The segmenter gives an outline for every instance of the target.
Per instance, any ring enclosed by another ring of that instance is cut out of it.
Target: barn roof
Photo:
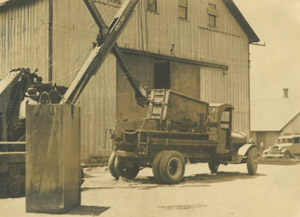
[[[260,40],[245,18],[232,0],[222,0],[235,19],[240,26],[246,34],[250,43],[256,42],[260,41]],[[8,6],[13,3],[20,3],[25,1],[23,0],[0,0],[0,7],[3,7]],[[28,1],[30,0],[25,0]]]
[[[300,113],[300,98],[280,98],[282,99],[258,100],[251,101],[251,131],[274,131],[278,132],[282,130],[288,124]]]
[[[233,1],[234,0],[223,0],[224,3],[235,19],[240,26],[246,34],[250,43],[257,42],[261,41],[260,40],[245,18],[236,5]]]

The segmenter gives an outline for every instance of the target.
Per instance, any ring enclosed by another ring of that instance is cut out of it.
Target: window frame
[[[158,7],[157,0],[147,0],[146,9],[146,11],[154,13],[158,13]],[[151,1],[153,1],[153,3],[151,4]],[[153,6],[152,5],[153,5],[154,2],[154,9]]]
[[[212,3],[208,3],[207,11],[208,17],[208,26],[211,27],[216,28],[217,26],[217,20],[218,14],[217,5]]]
[[[188,0],[178,0],[178,15],[178,19],[184,20],[188,20]],[[180,16],[181,14],[179,11],[181,10],[179,9],[184,9],[185,15],[185,17]],[[184,1],[186,2],[182,4],[183,1]]]

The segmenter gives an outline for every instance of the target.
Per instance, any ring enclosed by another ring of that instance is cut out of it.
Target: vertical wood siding
[[[89,82],[80,98],[81,116],[81,137],[82,159],[86,159],[93,155],[107,156],[111,153],[112,147],[111,138],[108,129],[114,127],[116,122],[116,59],[111,53],[107,58],[106,62],[95,76]]]
[[[98,28],[95,23],[82,0],[53,0],[53,80],[59,84],[69,86],[74,77],[92,50],[98,32]],[[83,160],[93,156],[108,156],[111,151],[111,141],[108,128],[114,127],[116,120],[116,61],[114,55],[109,55],[97,74],[92,78],[84,90],[78,102],[81,108],[81,156]],[[108,24],[111,17],[115,15],[116,8],[108,9],[110,13],[101,7],[99,8]]]
[[[191,96],[195,98],[200,99],[200,79],[199,66],[176,62],[172,61],[171,64],[171,70],[170,68],[171,74],[171,89],[175,91],[177,91],[184,94],[188,96]]]
[[[119,45],[125,48],[178,57],[188,59],[228,65],[229,69],[226,72],[220,69],[200,67],[200,99],[212,103],[231,103],[235,108],[233,122],[233,130],[237,131],[239,130],[249,134],[250,128],[249,75],[249,46],[247,37],[221,0],[188,0],[188,19],[184,20],[178,19],[178,12],[177,1],[169,0],[158,1],[158,13],[153,13],[145,11],[146,5],[146,1],[141,1],[138,6],[128,26],[124,31],[119,41]],[[216,4],[218,12],[217,23],[217,28],[212,28],[208,27],[208,20],[207,9],[208,3]],[[177,72],[178,80],[182,77]],[[174,49],[171,54],[172,45],[174,45]],[[183,76],[188,72],[182,71]]]
[[[120,47],[151,53],[171,56],[198,61],[203,61],[228,65],[229,69],[224,71],[216,68],[188,66],[195,74],[199,83],[195,95],[208,102],[224,102],[233,104],[235,108],[234,112],[233,129],[249,133],[249,56],[249,47],[247,37],[221,0],[188,0],[188,20],[178,19],[178,8],[177,1],[171,0],[158,0],[158,13],[146,12],[146,0],[140,0],[129,23],[118,41]],[[125,80],[113,56],[109,56],[104,65],[88,85],[79,100],[82,112],[81,136],[82,148],[82,158],[85,159],[92,155],[104,155],[108,153],[110,144],[105,144],[105,128],[114,126],[117,118],[120,119],[127,115],[122,111],[127,104],[129,109],[133,108],[134,100],[126,101],[127,92],[131,100],[134,96],[130,86]],[[38,0],[31,3],[0,12],[1,19],[0,23],[1,27],[1,73],[21,64],[33,68],[38,67],[47,74],[43,75],[47,79],[48,66],[43,62],[48,62],[48,28],[48,0]],[[92,48],[92,43],[98,33],[98,29],[82,0],[53,0],[53,80],[59,84],[68,86],[72,80]],[[144,58],[132,55],[126,55],[129,66],[137,71],[137,77],[151,88],[153,84],[153,66],[155,59],[151,57]],[[119,7],[115,5],[107,4],[106,0],[94,0],[108,25]],[[216,3],[218,12],[216,29],[208,27],[207,9],[208,3]],[[184,66],[179,68],[173,81],[174,87],[181,89],[176,77],[181,78],[185,76]],[[145,111],[136,109],[130,115],[141,114]],[[16,15],[17,19],[11,19],[12,15]],[[188,76],[185,80],[184,85],[188,82]]]
[[[122,70],[118,64],[117,73],[117,119],[123,121],[126,117],[129,121],[132,120],[137,120],[146,117],[146,108],[143,108],[135,103],[135,94],[132,88],[126,78]],[[153,75],[154,59],[152,58],[136,55],[126,54],[124,57],[127,63],[130,67],[136,78],[143,86],[148,86],[149,88],[153,88]]]
[[[253,138],[256,143],[257,144],[259,148],[259,152],[261,153],[267,148],[268,148],[273,145],[276,144],[278,137],[278,136],[283,135],[278,132],[264,131],[261,132],[257,131],[252,131],[251,134],[251,138]]]
[[[37,0],[39,1],[23,3],[8,9],[2,9],[0,12],[0,79],[12,69],[22,67],[30,68],[33,70],[37,68],[39,69],[39,73],[47,82],[48,76],[48,17],[49,13],[47,1]]]

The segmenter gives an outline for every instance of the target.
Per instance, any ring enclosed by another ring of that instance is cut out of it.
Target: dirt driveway
[[[156,184],[153,178],[151,169],[145,169],[141,171],[136,179],[132,181],[118,180],[113,180],[106,167],[90,168],[84,169],[87,176],[86,181],[83,186],[82,197],[82,206],[62,216],[68,216],[137,217],[163,216],[174,217],[179,216],[220,217],[300,217],[300,164],[292,165],[259,165],[258,175],[249,177],[246,173],[246,165],[236,165],[220,166],[220,172],[216,175],[210,174],[206,164],[196,164],[194,165],[187,165],[184,182],[176,185],[162,185]],[[10,216],[14,217],[23,216],[33,217],[40,216],[49,216],[54,217],[59,215],[25,213],[25,198],[17,198],[13,199],[4,199],[0,200],[0,216]]]

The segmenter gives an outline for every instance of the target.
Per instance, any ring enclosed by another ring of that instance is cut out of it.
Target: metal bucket
[[[81,180],[80,167],[80,112],[79,108],[66,104],[61,105],[27,105],[26,114],[26,181],[26,212],[59,213],[63,213],[77,206],[80,206],[81,199],[80,184]]]

